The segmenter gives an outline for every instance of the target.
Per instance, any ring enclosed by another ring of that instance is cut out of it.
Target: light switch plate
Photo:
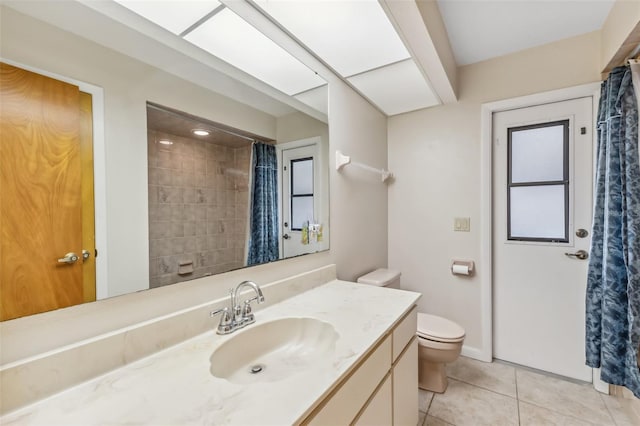
[[[454,219],[454,231],[463,232],[470,232],[470,218],[468,217],[457,217],[455,218]]]

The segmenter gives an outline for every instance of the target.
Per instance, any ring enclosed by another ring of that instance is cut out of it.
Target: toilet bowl
[[[419,347],[418,355],[419,361],[419,388],[426,390],[441,393],[446,390],[448,383],[446,372],[446,365],[456,360],[460,354],[466,331],[459,325],[452,321],[438,316],[422,313],[418,313],[417,328],[417,335]],[[378,269],[356,279],[359,283],[400,289],[400,272],[387,269]]]
[[[456,360],[460,354],[465,335],[465,330],[455,322],[433,315],[418,313],[418,321],[417,333],[419,348],[419,388],[438,393],[442,393],[446,390],[448,383],[445,365]]]

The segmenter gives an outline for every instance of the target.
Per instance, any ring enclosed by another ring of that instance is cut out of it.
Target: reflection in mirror
[[[218,124],[164,107],[148,104],[147,111],[149,178],[149,215],[150,287],[156,287],[208,275],[230,271],[247,265],[247,233],[249,229],[249,207],[251,203],[250,178],[250,166],[252,145],[260,140],[257,136],[235,129],[231,130]],[[277,185],[270,187],[273,199],[277,199]],[[277,204],[269,214],[274,218],[278,217]],[[278,260],[277,249],[275,258],[268,260]]]
[[[35,193],[49,205],[87,204],[86,211],[95,208],[95,234],[68,242],[58,235],[44,237],[39,225],[48,223],[60,233],[69,234],[55,221],[46,219],[41,208],[29,217],[13,211],[14,223],[23,223],[14,240],[21,251],[2,249],[2,312],[12,305],[28,308],[2,318],[8,319],[165,285],[180,277],[191,279],[249,265],[329,249],[328,198],[328,126],[298,101],[285,102],[283,93],[274,91],[271,98],[260,84],[246,86],[220,71],[234,69],[210,65],[221,61],[150,22],[136,21],[136,26],[129,26],[121,10],[116,21],[98,8],[121,7],[113,2],[86,3],[66,0],[57,2],[3,2],[0,6],[2,62],[74,87],[70,96],[76,100],[88,93],[94,98],[76,109],[75,116],[92,116],[94,173],[74,174],[72,187]],[[277,195],[269,214],[261,215],[272,222],[270,234],[278,243],[269,247],[269,256],[250,261],[251,242],[258,240],[251,228],[257,201],[252,197],[254,180],[253,140],[259,140],[275,151]],[[232,148],[225,144],[197,149],[206,155],[197,159],[195,136],[147,124],[159,110],[152,108],[163,104],[202,118],[201,124],[209,130],[219,129],[247,137]],[[313,209],[306,207],[301,229],[288,227],[296,193],[289,192],[291,161],[313,156]],[[30,136],[32,118],[19,106],[17,120],[1,120],[13,130],[2,129],[3,159],[17,167],[17,160],[4,151],[6,135]],[[68,153],[33,148],[29,164],[53,164],[62,168],[75,156],[85,158],[85,152],[74,148]],[[5,198],[14,184],[14,195],[28,192],[26,185],[2,181],[0,228],[4,234],[15,198]],[[48,214],[48,218],[63,218],[84,236],[86,228],[79,213]],[[40,272],[42,277],[31,276],[13,260],[20,257]],[[204,167],[222,178],[214,183],[202,182],[199,172]],[[164,133],[176,138],[173,146],[158,144]],[[85,278],[87,271],[92,264],[96,267],[95,282]],[[57,262],[72,252],[79,256],[75,262]],[[88,200],[86,186],[95,188],[95,202]],[[35,180],[46,175],[25,166]],[[33,307],[35,301],[55,301],[52,305]],[[207,159],[208,151],[222,154],[219,159]],[[180,152],[178,156],[169,156],[166,147]],[[60,183],[61,179],[45,178],[48,182]],[[2,172],[11,169],[2,162]],[[249,76],[239,72],[244,82]],[[167,239],[156,246],[154,240]],[[51,111],[42,109],[48,119]],[[192,179],[194,187],[185,186]]]

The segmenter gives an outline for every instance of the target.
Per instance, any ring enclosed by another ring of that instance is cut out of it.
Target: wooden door
[[[82,124],[81,117],[91,119],[90,104],[78,87],[0,62],[0,317],[1,321],[69,306],[95,299],[95,283],[92,294],[86,296],[83,287],[83,200],[81,136],[91,139],[91,124]],[[70,252],[76,253],[80,259],[74,263],[62,263],[57,261]],[[85,247],[91,254],[89,265],[93,265],[93,247]],[[85,196],[85,201],[90,198],[93,206],[93,190]],[[84,154],[93,157],[85,143]],[[93,222],[92,211],[86,220]]]

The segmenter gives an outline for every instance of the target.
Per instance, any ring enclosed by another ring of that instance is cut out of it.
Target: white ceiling
[[[508,0],[504,1],[484,0],[437,0],[446,28],[457,65],[466,65],[597,30],[601,28],[615,0]]]

